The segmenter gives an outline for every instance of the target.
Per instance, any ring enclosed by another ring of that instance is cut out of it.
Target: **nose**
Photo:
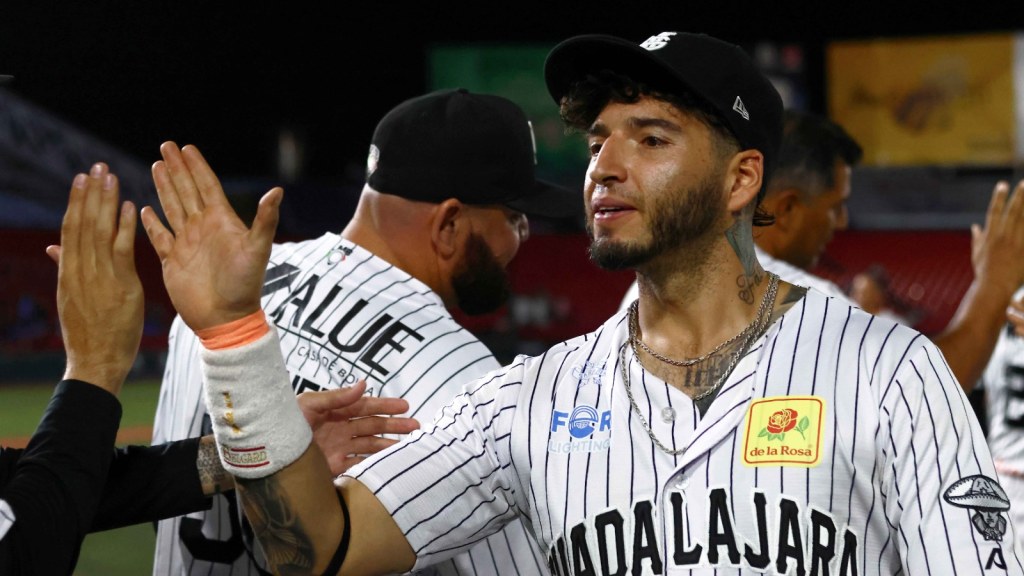
[[[622,146],[615,136],[610,136],[604,140],[596,154],[592,155],[588,171],[588,177],[591,182],[601,185],[606,185],[612,182],[623,182],[626,177],[626,168]]]

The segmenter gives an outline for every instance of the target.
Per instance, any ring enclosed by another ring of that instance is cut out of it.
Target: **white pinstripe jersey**
[[[988,430],[988,440],[993,456],[999,467],[1024,478],[1024,339],[1016,335],[1008,325],[1002,332],[980,382],[985,391],[985,401]],[[1021,298],[1024,291],[1018,291],[1013,299]]]
[[[488,349],[450,316],[439,297],[424,284],[399,269],[331,232],[317,239],[274,246],[264,284],[263,308],[281,336],[281,347],[295,393],[353,384],[359,377],[367,379],[369,395],[406,398],[411,405],[410,414],[426,426],[440,408],[459,392],[463,384],[499,366]],[[160,522],[153,574],[249,575],[258,573],[244,551],[235,503],[220,495],[211,511]],[[198,339],[177,317],[171,327],[169,351],[154,429],[154,443],[208,434],[202,391]],[[542,558],[522,524],[518,522],[464,554],[437,568],[440,574],[494,574],[497,566],[518,566],[521,574],[547,573]]]
[[[349,472],[377,494],[409,539],[421,566],[453,552],[519,514],[530,521],[555,575],[657,574],[1024,574],[1012,545],[1013,535],[1001,512],[993,512],[1001,494],[982,432],[967,400],[936,347],[914,330],[881,320],[811,289],[756,342],[736,366],[703,418],[688,396],[645,372],[631,353],[624,353],[632,389],[641,411],[663,443],[686,451],[674,457],[654,446],[630,405],[620,371],[619,351],[627,340],[626,314],[618,313],[594,332],[565,342],[536,357],[525,357],[470,384],[429,430],[418,433]]]

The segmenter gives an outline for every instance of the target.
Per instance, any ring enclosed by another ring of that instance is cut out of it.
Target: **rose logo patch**
[[[742,449],[743,462],[749,466],[790,466],[813,467],[821,462],[825,407],[823,399],[815,396],[784,396],[754,400],[748,409],[745,430],[745,439]]]

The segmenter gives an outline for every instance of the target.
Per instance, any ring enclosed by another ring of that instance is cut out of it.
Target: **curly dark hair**
[[[712,147],[722,157],[734,154],[742,149],[737,137],[712,106],[703,99],[685,90],[665,91],[610,70],[602,70],[576,82],[562,98],[560,104],[560,114],[568,132],[585,133],[609,103],[635,103],[643,97],[649,97],[666,102],[695,117],[712,131]],[[774,216],[764,211],[760,204],[767,187],[763,185],[757,196],[757,203],[753,219],[753,226],[765,226],[774,223]]]

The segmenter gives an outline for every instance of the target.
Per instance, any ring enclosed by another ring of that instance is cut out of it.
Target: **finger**
[[[317,412],[328,412],[345,408],[359,401],[365,392],[366,384],[363,379],[352,386],[317,392],[303,392],[297,397],[300,407],[304,411],[309,410]]]
[[[990,202],[986,216],[986,222],[985,227],[986,231],[991,231],[1002,219],[1009,190],[1009,186],[1007,182],[1003,181],[998,181],[995,187]]]
[[[161,160],[154,163],[151,168],[151,173],[162,209],[172,230],[179,231],[184,229],[186,217],[175,186],[171,178],[165,162]]]
[[[419,428],[419,423],[415,419],[409,418],[399,418],[373,416],[356,419],[351,421],[351,431],[353,437],[375,436],[382,434],[407,434]]]
[[[1007,209],[1006,222],[1006,226],[1011,230],[1020,233],[1020,223],[1022,219],[1022,212],[1024,212],[1024,180],[1017,183]]]
[[[357,454],[363,456],[370,455],[385,449],[397,443],[398,440],[373,436],[367,437],[354,438],[348,445],[349,454]]]
[[[279,210],[283,195],[283,188],[275,187],[266,193],[260,200],[250,233],[258,245],[269,248],[273,241],[279,219]]]
[[[68,206],[63,219],[61,230],[61,244],[68,253],[74,253],[80,244],[80,228],[81,214],[84,204],[88,177],[84,174],[79,174],[74,178],[69,195]]]
[[[365,397],[363,401],[348,408],[348,417],[354,418],[378,415],[397,415],[405,413],[409,410],[409,406],[408,401],[398,398],[389,398]]]
[[[137,275],[135,267],[134,246],[136,227],[136,212],[134,204],[126,200],[122,205],[120,213],[119,224],[113,246],[113,262],[114,270],[120,275]]]
[[[97,229],[101,221],[105,220],[103,213],[103,182],[107,173],[107,166],[101,162],[97,162],[91,168],[86,184],[86,193],[81,215],[80,244],[76,252],[85,272],[97,269],[97,254],[105,250],[97,245]],[[110,242],[108,237],[106,242]]]
[[[59,266],[60,261],[61,245],[51,245],[47,246],[45,250],[47,255]]]
[[[147,206],[142,209],[141,214],[142,223],[150,242],[162,263],[170,254],[173,248],[174,240],[173,234],[165,228],[153,208]]]
[[[187,145],[180,150],[182,157],[197,187],[198,192],[204,205],[229,205],[218,178],[198,149],[193,145]]]
[[[204,205],[197,186],[191,172],[182,155],[181,151],[174,142],[166,142],[160,146],[161,154],[183,209],[185,218],[202,212]]]
[[[92,240],[98,265],[102,266],[105,271],[113,272],[113,244],[116,233],[116,224],[119,220],[118,211],[118,181],[116,176],[109,172],[104,172],[97,183],[101,188],[98,194],[99,200]]]

